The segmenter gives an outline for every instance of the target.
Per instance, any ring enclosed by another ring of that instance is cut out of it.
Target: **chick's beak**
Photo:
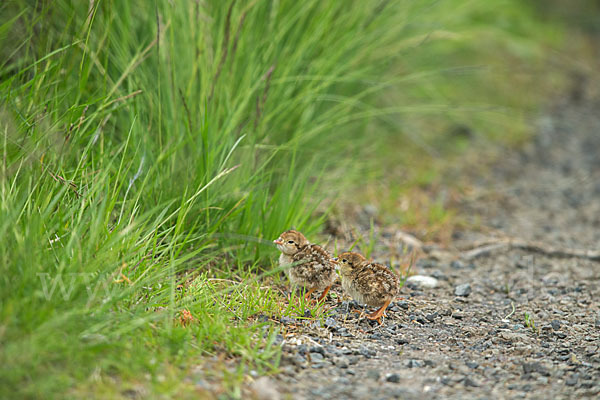
[[[339,260],[338,257],[335,257],[330,260],[330,261],[335,264],[339,264]]]
[[[273,243],[277,245],[283,245],[284,243],[282,239],[279,238],[273,241]]]

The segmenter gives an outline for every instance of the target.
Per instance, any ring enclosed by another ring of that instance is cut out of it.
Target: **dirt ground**
[[[507,152],[488,175],[477,176],[472,183],[475,189],[462,206],[464,213],[480,223],[481,229],[457,233],[452,246],[462,251],[452,253],[430,246],[413,268],[414,273],[435,278],[436,287],[423,287],[418,283],[408,282],[389,309],[382,327],[352,312],[356,305],[328,300],[330,316],[321,323],[288,319],[282,320],[283,344],[282,372],[273,383],[282,398],[382,399],[387,398],[421,399],[426,398],[537,398],[550,399],[600,397],[600,258],[571,251],[575,249],[600,250],[600,100],[575,101],[571,100],[557,105],[538,121],[538,133],[534,141],[520,152]],[[383,262],[388,259],[385,253],[399,238],[395,233],[383,229],[378,233],[383,245],[376,247],[373,257]],[[520,242],[497,240],[505,237],[518,238]],[[541,243],[543,249],[529,245],[532,241]]]

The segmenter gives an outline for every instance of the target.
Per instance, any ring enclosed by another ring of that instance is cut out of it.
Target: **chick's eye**
[[[295,242],[293,240],[289,240],[288,242],[289,244],[293,244]]]
[[[345,263],[348,261],[346,259],[342,259],[342,262]]]

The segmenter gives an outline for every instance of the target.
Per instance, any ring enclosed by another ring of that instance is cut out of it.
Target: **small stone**
[[[318,353],[310,353],[311,364],[312,363],[320,363],[324,361],[324,357],[322,354]]]
[[[467,367],[471,369],[475,369],[478,368],[479,364],[477,362],[471,361],[467,361],[466,364]]]
[[[431,275],[435,278],[439,280],[442,280],[447,281],[448,279],[448,278],[444,273],[439,270],[434,270]]]
[[[415,321],[421,324],[425,324],[428,322],[420,313],[418,314],[413,314],[409,315],[409,319],[412,321]]]
[[[367,378],[370,379],[377,381],[380,377],[380,373],[376,370],[371,370],[367,371]]]
[[[436,365],[436,363],[432,360],[424,360],[424,365],[428,367],[435,367]]]
[[[438,280],[434,277],[422,275],[414,275],[409,277],[406,281],[406,285],[410,288],[418,289],[421,288],[435,288],[438,284]]]
[[[399,383],[400,381],[400,377],[399,375],[395,373],[391,373],[391,374],[386,375],[386,381],[392,383]]]
[[[407,301],[403,300],[396,302],[396,305],[400,308],[406,310],[410,309],[409,308],[409,305]]]
[[[563,332],[555,332],[555,334],[558,338],[563,339],[565,339],[567,336],[568,335]]]
[[[343,337],[353,337],[353,335],[349,332],[347,328],[341,327],[343,328],[339,328],[337,331],[338,334]]]
[[[465,264],[458,260],[455,260],[450,263],[450,267],[456,269],[461,269],[465,268]]]
[[[430,322],[434,322],[435,318],[439,315],[438,314],[436,311],[435,313],[433,313],[425,315],[425,319],[429,321]]]
[[[467,283],[456,286],[454,293],[457,296],[465,297],[470,295],[471,291],[471,287],[469,283]]]
[[[302,356],[300,355],[295,356],[292,361],[296,366],[301,367],[305,367],[306,363],[306,359]]]
[[[311,346],[309,352],[312,353],[318,353],[322,355],[325,355],[325,349],[321,346]]]
[[[472,387],[479,387],[480,385],[479,383],[469,377],[465,377],[464,381],[463,379],[463,383],[465,386]]]
[[[595,321],[595,326],[596,328],[600,328],[600,318],[597,318]]]
[[[565,384],[568,386],[574,386],[577,384],[578,380],[578,374],[575,374],[566,379],[566,380]]]
[[[556,331],[558,331],[560,329],[561,325],[560,321],[556,320],[552,320],[554,321],[551,321],[551,327]]]
[[[405,365],[407,368],[419,368],[424,366],[425,364],[422,360],[410,359],[408,360],[406,360]]]
[[[342,351],[332,345],[326,345],[324,346],[325,354],[323,354],[327,357],[340,356],[342,355]]]
[[[302,344],[298,346],[297,347],[297,352],[300,354],[304,354],[308,352],[308,346],[306,344]]]

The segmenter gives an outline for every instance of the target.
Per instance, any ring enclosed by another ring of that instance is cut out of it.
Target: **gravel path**
[[[413,269],[417,274],[434,277],[437,284],[434,288],[421,287],[418,283],[409,283],[402,289],[400,299],[393,303],[383,326],[359,317],[348,302],[338,303],[329,299],[329,316],[320,323],[287,319],[282,321],[284,352],[281,364],[283,372],[275,378],[279,393],[296,399],[307,398],[363,399],[398,398],[416,399],[429,398],[573,398],[596,397],[600,396],[600,263],[579,258],[557,258],[503,246],[472,259],[422,257]],[[465,213],[480,218],[483,229],[478,232],[461,232],[456,237],[456,247],[495,235],[505,235],[566,248],[599,249],[600,240],[600,102],[560,104],[539,122],[539,135],[523,152],[507,154],[488,177],[478,177],[475,183],[475,197],[464,202]],[[376,248],[373,258],[386,260],[383,250]],[[393,233],[382,231],[381,238],[394,237]]]

